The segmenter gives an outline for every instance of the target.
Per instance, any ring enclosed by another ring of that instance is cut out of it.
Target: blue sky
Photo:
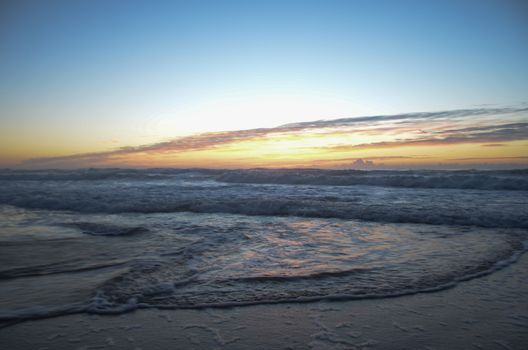
[[[10,138],[36,140],[64,153],[154,142],[196,131],[211,131],[275,126],[286,123],[374,114],[386,114],[491,106],[517,106],[528,101],[528,7],[517,1],[274,1],[41,1],[3,2],[0,12],[0,123]],[[18,147],[15,140],[10,149]]]

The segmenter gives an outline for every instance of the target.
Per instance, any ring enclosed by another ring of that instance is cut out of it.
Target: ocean
[[[490,171],[388,171],[293,169],[211,170],[202,169],[85,169],[33,171],[0,170],[0,323],[5,326],[17,321],[76,313],[115,314],[142,308],[200,308],[275,303],[391,297],[422,292],[435,292],[498,270],[515,262],[528,246],[528,170]]]

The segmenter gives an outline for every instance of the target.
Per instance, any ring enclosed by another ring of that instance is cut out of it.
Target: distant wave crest
[[[528,170],[506,171],[381,171],[369,172],[349,170],[268,170],[264,169],[228,171],[206,170],[174,170],[170,169],[138,170],[103,169],[99,170],[33,172],[4,171],[0,177],[0,204],[32,209],[63,210],[84,213],[122,213],[127,212],[146,213],[169,212],[222,213],[249,215],[351,219],[378,222],[435,224],[433,225],[460,225],[501,228],[528,228]],[[137,228],[123,231],[109,230],[116,235],[125,235],[139,232]],[[98,235],[99,227],[84,227],[86,234]]]
[[[335,170],[266,170],[246,170],[226,172],[218,177],[218,181],[233,183],[280,184],[314,185],[349,186],[356,185],[415,188],[439,188],[493,190],[507,190],[528,191],[528,171],[519,170],[515,171],[377,171]]]
[[[418,170],[397,171],[393,170],[374,170],[370,171],[356,170],[298,169],[258,169],[236,170],[208,169],[91,169],[69,170],[42,170],[32,171],[0,169],[0,181],[88,181],[127,180],[131,181],[185,179],[193,181],[202,180],[209,180],[228,183],[265,184],[348,186],[360,185],[369,186],[416,188],[438,188],[494,190],[528,191],[528,169],[508,170],[460,170],[456,171]]]

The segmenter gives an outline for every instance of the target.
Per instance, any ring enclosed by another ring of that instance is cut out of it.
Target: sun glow
[[[51,161],[52,165],[75,162],[85,165],[104,166],[158,166],[235,168],[252,167],[313,167],[336,168],[350,167],[373,168],[396,167],[422,167],[444,165],[459,166],[481,164],[527,164],[526,123],[522,122],[526,116],[526,109],[492,111],[458,111],[326,120],[289,124],[271,128],[266,128],[198,133],[155,144],[133,147],[120,148],[114,151],[61,157],[36,159],[41,162]],[[488,113],[502,113],[499,123],[489,118]]]

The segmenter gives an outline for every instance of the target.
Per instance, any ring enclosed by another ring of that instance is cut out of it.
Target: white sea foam
[[[3,262],[3,273],[0,277],[0,321],[5,325],[30,318],[46,317],[76,312],[107,314],[121,313],[138,308],[199,308],[270,303],[391,297],[421,292],[432,292],[453,286],[462,281],[491,273],[512,263],[526,250],[526,232],[521,230],[405,224],[384,224],[331,219],[263,217],[222,214],[86,214],[82,213],[17,210],[4,209],[4,223],[33,232],[43,225],[72,230],[78,234],[62,240],[63,231],[57,230],[55,236],[11,241],[7,235],[0,247],[0,256]],[[83,234],[84,224],[74,226],[74,222],[91,223],[100,230],[143,226],[148,228],[149,234],[109,236]]]

